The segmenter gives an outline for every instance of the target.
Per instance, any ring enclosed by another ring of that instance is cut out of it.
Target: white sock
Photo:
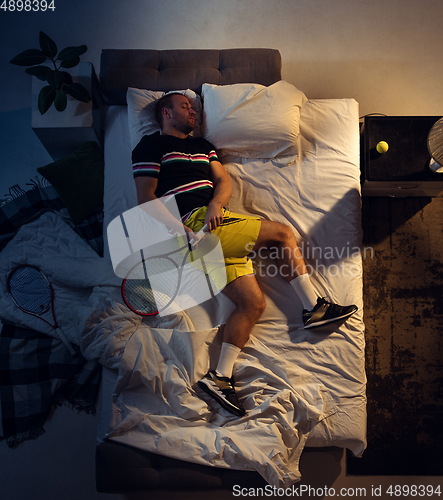
[[[219,361],[216,370],[216,374],[223,377],[231,378],[234,364],[241,350],[240,348],[232,344],[223,342],[222,346]]]
[[[302,302],[304,309],[310,311],[314,308],[317,303],[318,296],[314,289],[309,276],[307,273],[298,276],[290,282],[291,285],[294,289]]]

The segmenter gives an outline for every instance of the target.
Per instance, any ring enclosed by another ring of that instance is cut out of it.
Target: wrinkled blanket
[[[235,417],[217,405],[199,389],[196,383],[217,361],[221,345],[222,326],[211,326],[223,323],[223,316],[231,310],[231,303],[221,294],[212,301],[176,316],[147,320],[132,313],[120,303],[117,291],[105,287],[94,292],[95,310],[86,323],[81,346],[86,356],[91,359],[98,359],[103,366],[118,371],[117,383],[113,391],[113,420],[106,437],[171,457],[202,464],[245,470],[256,470],[271,484],[277,486],[288,485],[300,479],[298,463],[311,426],[335,413],[336,407],[328,391],[314,375],[300,368],[267,346],[266,327],[249,341],[237,360],[235,372],[238,394],[248,412],[243,418]],[[272,329],[272,335],[278,335],[287,350],[287,329]]]
[[[3,278],[0,283],[0,317],[23,326],[55,337],[54,329],[40,319],[19,310],[12,301],[6,288],[6,277],[13,268],[20,264],[30,264],[42,270],[51,282],[54,292],[54,309],[57,321],[71,343],[79,345],[79,335],[83,328],[84,323],[91,310],[89,299],[94,287],[109,283],[118,284],[119,280],[114,274],[110,262],[102,258],[58,215],[48,211],[35,221],[21,227],[17,233],[0,254],[0,274]],[[52,317],[49,312],[41,316],[52,322]]]

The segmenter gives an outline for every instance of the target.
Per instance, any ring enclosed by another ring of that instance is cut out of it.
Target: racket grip
[[[73,357],[77,357],[77,352],[73,347],[71,343],[68,340],[66,336],[59,326],[54,329],[58,337],[63,343],[69,352]]]
[[[192,239],[189,242],[191,246],[200,241],[204,236],[204,232],[205,232],[207,228],[207,224],[205,224],[201,229],[195,236],[196,236],[196,240]]]

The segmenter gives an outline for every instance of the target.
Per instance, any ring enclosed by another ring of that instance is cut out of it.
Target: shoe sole
[[[233,405],[228,401],[222,398],[216,391],[219,391],[219,388],[215,389],[211,382],[206,380],[199,380],[198,384],[205,392],[219,403],[223,408],[237,416],[243,416],[246,412],[241,410]]]
[[[354,314],[358,309],[355,310],[350,312],[346,314],[339,317],[332,318],[312,323],[312,324],[304,326],[304,329],[309,329],[324,325],[333,322],[346,318],[347,318]]]

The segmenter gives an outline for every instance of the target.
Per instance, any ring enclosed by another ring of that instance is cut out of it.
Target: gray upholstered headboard
[[[199,93],[203,83],[211,83],[221,85],[237,83],[257,83],[268,86],[281,79],[281,56],[278,50],[272,49],[226,49],[222,50],[208,49],[187,49],[165,50],[131,49],[105,49],[101,53],[100,83],[102,95],[106,104],[126,104],[126,92],[128,87],[166,91],[189,88]]]

